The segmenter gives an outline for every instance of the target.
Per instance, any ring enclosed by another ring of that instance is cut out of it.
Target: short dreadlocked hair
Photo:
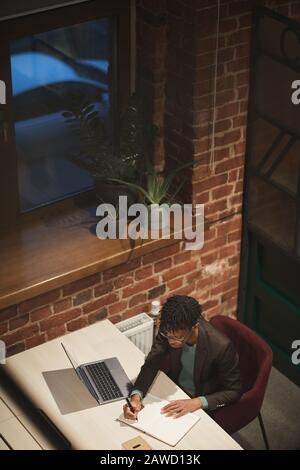
[[[182,330],[190,330],[197,322],[201,316],[202,308],[198,301],[192,297],[188,296],[180,295],[175,295],[168,298],[164,304],[161,310],[161,317],[160,328],[162,332],[166,332]]]

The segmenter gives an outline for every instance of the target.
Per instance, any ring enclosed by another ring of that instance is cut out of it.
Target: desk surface
[[[60,344],[62,342],[68,347],[77,363],[81,363],[116,356],[133,382],[144,361],[144,354],[129,340],[108,320],[104,320],[95,324],[44,344],[15,355],[9,358],[4,368],[6,372],[33,403],[35,407],[41,410],[65,437],[74,449],[103,449],[107,450],[122,449],[122,443],[142,433],[115,420],[122,411],[123,402],[119,401],[99,406],[76,376]],[[143,436],[153,449],[242,449],[239,445],[202,410],[198,410],[200,420],[178,444],[173,448],[147,435]],[[183,398],[188,396],[164,374],[160,372],[157,376],[151,388],[151,393],[167,400]]]

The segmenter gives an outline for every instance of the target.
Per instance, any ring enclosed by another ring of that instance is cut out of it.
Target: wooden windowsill
[[[98,219],[95,218],[95,206],[81,208],[74,208],[35,220],[28,220],[16,229],[0,233],[0,310],[85,277],[129,261],[142,255],[177,242],[174,238],[170,239],[136,241],[133,246],[133,240],[99,240],[91,227],[96,225]]]

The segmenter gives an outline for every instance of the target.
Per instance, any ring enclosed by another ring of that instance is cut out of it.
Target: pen
[[[126,401],[129,408],[132,413],[135,413],[135,411],[130,402],[130,401],[128,397],[126,397]],[[136,417],[136,421],[138,421],[137,416]]]

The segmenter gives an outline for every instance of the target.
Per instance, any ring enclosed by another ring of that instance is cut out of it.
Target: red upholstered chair
[[[215,411],[211,413],[212,418],[225,430],[230,434],[234,433],[242,428],[258,417],[264,441],[268,450],[269,446],[261,414],[260,412],[272,364],[272,350],[258,335],[245,325],[238,321],[225,316],[218,315],[211,319],[211,323],[215,328],[219,330],[231,340],[235,347],[239,356],[240,371],[243,390],[243,394],[237,402]]]

